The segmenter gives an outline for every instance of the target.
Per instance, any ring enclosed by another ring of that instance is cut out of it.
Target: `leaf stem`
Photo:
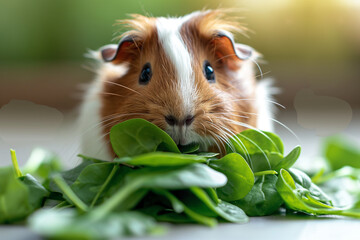
[[[73,191],[70,187],[65,181],[60,174],[56,174],[53,178],[54,181],[57,185],[63,192],[73,203],[76,207],[80,209],[81,211],[86,212],[88,211],[88,207]]]
[[[279,174],[274,170],[265,170],[267,171],[262,171],[256,172],[255,171],[254,176],[258,176],[269,175],[274,175]]]
[[[124,201],[128,196],[140,188],[143,183],[143,182],[147,180],[147,178],[140,177],[140,178],[126,184],[121,188],[109,199],[104,203],[99,206],[92,211],[91,213],[95,219],[100,219],[105,216]]]
[[[57,205],[52,208],[56,209],[60,209],[65,208],[73,206],[66,201],[63,201]]]
[[[90,208],[93,208],[101,194],[105,189],[115,174],[119,167],[119,165],[115,165],[112,170],[111,172],[104,183],[101,187],[100,189],[94,198],[90,206]]]
[[[19,177],[23,176],[20,170],[18,163],[16,154],[15,150],[11,149],[10,150],[11,158],[15,172],[17,177]]]

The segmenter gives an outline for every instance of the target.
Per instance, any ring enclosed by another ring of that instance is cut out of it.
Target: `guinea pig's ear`
[[[106,62],[120,63],[126,61],[130,61],[135,49],[137,48],[137,44],[136,46],[133,36],[127,36],[123,38],[122,39],[118,45],[113,44],[105,46],[101,49],[100,48],[102,59]]]
[[[218,59],[226,65],[232,70],[239,68],[239,65],[241,61],[249,59],[252,55],[253,50],[252,49],[252,48],[246,45],[240,44],[236,44],[233,39],[231,35],[231,34],[220,32],[222,33],[219,33],[214,37],[212,41],[217,59]]]

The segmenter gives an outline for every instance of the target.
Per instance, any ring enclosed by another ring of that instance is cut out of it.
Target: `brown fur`
[[[195,118],[193,125],[194,131],[202,136],[212,136],[218,143],[218,151],[224,151],[223,139],[218,139],[217,134],[227,138],[218,128],[223,126],[234,134],[246,129],[225,119],[243,122],[255,126],[257,118],[253,115],[256,111],[253,101],[233,101],[237,99],[255,99],[255,79],[253,75],[234,77],[233,73],[241,68],[244,62],[236,57],[230,41],[226,38],[216,37],[217,29],[242,32],[243,28],[238,28],[237,24],[224,18],[223,11],[209,11],[201,14],[184,23],[180,32],[193,58],[193,67],[198,94],[198,98],[194,108]],[[134,43],[121,50],[113,63],[118,64],[126,62],[129,64],[129,70],[123,77],[105,80],[126,86],[126,88],[110,84],[104,84],[104,88],[101,94],[102,108],[101,113],[102,121],[112,117],[111,121],[103,125],[103,134],[108,134],[112,126],[119,122],[133,118],[143,118],[155,124],[161,128],[166,129],[167,124],[163,117],[170,114],[179,117],[184,117],[181,101],[177,89],[176,69],[166,55],[159,41],[157,36],[154,18],[149,18],[139,15],[133,15],[133,19],[120,22],[127,25],[132,29],[124,34],[134,36]],[[151,63],[153,74],[152,78],[148,85],[138,85],[139,75],[143,66],[147,62]],[[215,71],[216,83],[210,85],[203,75],[203,63],[207,59]],[[246,118],[233,116],[234,114],[245,116]],[[254,86],[249,90],[246,85]]]

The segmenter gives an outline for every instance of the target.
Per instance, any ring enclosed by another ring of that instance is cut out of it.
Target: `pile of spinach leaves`
[[[306,173],[292,167],[300,155],[301,147],[297,147],[284,156],[284,147],[280,138],[272,133],[253,130],[246,130],[231,138],[227,147],[227,155],[219,159],[218,153],[200,152],[198,145],[194,144],[179,149],[170,136],[156,126],[142,119],[132,119],[116,125],[111,129],[110,138],[113,149],[117,156],[112,163],[81,155],[82,163],[72,169],[63,172],[58,157],[39,148],[34,151],[22,172],[18,166],[15,152],[11,151],[13,167],[0,168],[0,223],[20,223],[25,221],[32,230],[45,237],[70,239],[79,238],[85,239],[110,238],[122,236],[156,234],[164,231],[164,227],[158,222],[187,223],[198,223],[213,227],[220,221],[239,223],[249,222],[249,216],[261,216],[279,213],[279,208],[295,213],[299,212],[311,215],[339,215],[360,218],[360,190],[352,192],[353,200],[350,206],[336,206],[334,198],[329,197],[316,183],[323,184],[337,179],[348,178],[358,182],[360,178],[360,153],[357,147],[350,147],[337,139],[331,139],[327,142],[326,155],[331,167],[328,171],[322,170],[311,179]]]

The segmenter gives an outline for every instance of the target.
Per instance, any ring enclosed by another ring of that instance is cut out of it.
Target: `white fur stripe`
[[[163,47],[165,52],[173,64],[176,70],[178,83],[178,91],[182,99],[184,108],[185,114],[191,114],[193,110],[193,104],[196,98],[195,81],[192,66],[191,55],[188,50],[181,36],[180,31],[182,24],[189,18],[185,16],[184,18],[158,18],[156,24],[158,36],[161,43]]]

